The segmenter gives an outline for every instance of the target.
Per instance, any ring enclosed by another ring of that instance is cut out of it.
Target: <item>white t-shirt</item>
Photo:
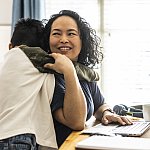
[[[20,48],[13,48],[6,54],[3,62],[0,67],[0,139],[4,139],[13,136],[26,133],[31,133],[35,134],[37,142],[40,145],[48,147],[57,148],[56,138],[50,106],[54,90],[55,84],[55,79],[53,74],[41,73],[35,68],[29,59]]]

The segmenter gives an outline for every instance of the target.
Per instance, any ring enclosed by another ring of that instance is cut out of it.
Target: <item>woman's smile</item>
[[[57,48],[61,51],[67,51],[71,50],[71,47],[67,46],[61,46]]]

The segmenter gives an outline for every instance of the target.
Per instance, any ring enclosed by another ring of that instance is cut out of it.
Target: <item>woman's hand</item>
[[[103,114],[101,121],[102,123],[106,125],[110,123],[114,122],[118,123],[117,122],[121,124],[122,125],[128,125],[132,124],[132,120],[126,116],[121,116],[116,114],[109,111],[105,111]]]
[[[61,74],[69,73],[70,71],[74,71],[74,67],[72,62],[69,58],[64,55],[57,53],[53,53],[49,55],[51,56],[55,59],[55,63],[54,64],[50,63],[45,64],[44,67],[47,68],[52,69]]]

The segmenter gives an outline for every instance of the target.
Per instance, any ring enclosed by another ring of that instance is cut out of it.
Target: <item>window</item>
[[[104,3],[104,48],[105,54],[104,52],[103,73],[103,89],[105,98],[111,103],[123,103],[127,104],[141,102],[150,102],[150,21],[149,17],[150,11],[150,0],[105,0]]]
[[[79,13],[80,16],[86,19],[87,23],[88,21],[92,27],[93,28],[97,30],[99,29],[100,12],[99,9],[98,0],[75,0],[77,1],[73,0],[45,0],[46,4],[46,16],[47,20],[50,16],[51,15],[57,13],[61,10],[68,9],[68,10],[72,10],[78,13]]]
[[[102,67],[101,86],[102,92],[107,101],[112,105],[120,103],[127,104],[131,104],[141,102],[150,102],[150,37],[150,21],[149,17],[150,11],[150,0],[85,0],[80,0],[76,1],[72,0],[65,0],[61,1],[57,0],[46,0],[46,16],[48,19],[50,15],[58,12],[63,9],[69,9],[73,10],[77,12],[90,23],[92,27],[96,29],[100,34],[101,39],[102,37],[102,42],[104,49],[104,59],[102,63]]]

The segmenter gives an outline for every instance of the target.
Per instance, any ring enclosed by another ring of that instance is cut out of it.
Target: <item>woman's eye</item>
[[[73,33],[69,33],[69,35],[76,35],[76,34],[72,32]]]
[[[53,35],[60,35],[60,33],[56,32],[54,33],[51,34]]]

